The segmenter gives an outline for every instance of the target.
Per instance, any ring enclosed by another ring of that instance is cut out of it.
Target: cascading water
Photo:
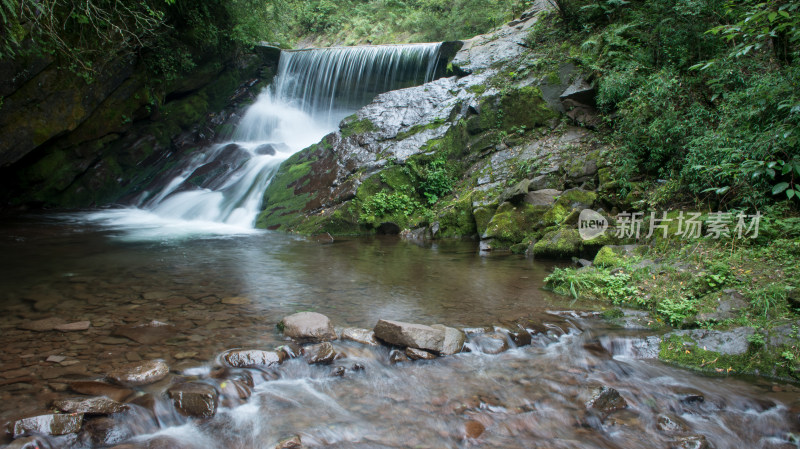
[[[223,233],[253,228],[259,209],[262,195],[281,162],[297,151],[319,141],[327,134],[335,130],[342,119],[368,103],[379,93],[420,84],[432,80],[437,66],[440,43],[312,49],[282,52],[275,83],[260,94],[256,101],[244,114],[230,141],[215,145],[202,154],[193,155],[181,165],[179,174],[158,191],[145,192],[139,196],[138,210],[121,212],[101,213],[97,218],[119,225],[133,224],[138,228],[149,223],[159,229],[159,235],[171,227],[184,232],[188,227],[203,232]]]

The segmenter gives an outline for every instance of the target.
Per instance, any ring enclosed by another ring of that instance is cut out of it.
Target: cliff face
[[[271,77],[277,65],[280,50],[264,47],[234,60],[208,62],[181,79],[168,83],[156,83],[148,76],[149,70],[135,57],[118,58],[98,69],[92,79],[86,79],[61,67],[46,55],[0,62],[2,104],[0,108],[0,176],[3,188],[2,203],[5,207],[84,207],[113,203],[140,188],[173,163],[180,155],[211,141],[226,130],[239,107],[247,103]]]

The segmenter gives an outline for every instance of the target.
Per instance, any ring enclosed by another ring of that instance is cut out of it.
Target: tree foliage
[[[616,145],[620,176],[628,185],[652,176],[677,180],[682,189],[680,193],[717,205],[742,205],[759,207],[774,200],[793,196],[796,176],[789,168],[800,156],[800,97],[797,87],[800,83],[800,70],[795,62],[800,51],[799,4],[786,0],[733,2],[720,0],[655,0],[646,2],[619,0],[553,0],[563,31],[560,37],[570,39],[578,45],[580,62],[594,71],[598,88],[598,106],[606,115]],[[776,165],[782,169],[768,176]]]

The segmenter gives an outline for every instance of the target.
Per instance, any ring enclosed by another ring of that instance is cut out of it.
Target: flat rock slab
[[[327,316],[314,312],[300,312],[286,317],[281,321],[284,336],[303,342],[318,342],[336,340],[337,336],[333,326],[330,320]]]
[[[165,362],[156,360],[150,360],[148,361],[127,363],[119,366],[107,375],[109,378],[120,385],[129,386],[137,386],[150,384],[158,381],[164,378],[169,372],[169,367]]]
[[[27,330],[39,332],[43,332],[55,330],[56,327],[66,324],[65,320],[60,318],[53,317],[27,322],[17,327],[22,330]]]
[[[91,415],[107,415],[124,411],[130,408],[126,405],[106,397],[99,396],[91,398],[72,398],[54,401],[53,406],[63,412],[70,413],[81,413]]]
[[[56,436],[76,433],[80,430],[83,420],[83,414],[46,414],[42,415],[24,418],[15,421],[12,426],[14,438],[28,433],[36,433]]]
[[[84,331],[89,329],[91,326],[91,321],[80,321],[78,322],[68,323],[56,326],[55,329],[61,332]]]
[[[105,396],[115,401],[122,402],[132,394],[133,394],[133,390],[110,384],[104,382],[94,381],[78,381],[68,384],[71,390],[81,394],[96,396],[100,395]]]
[[[346,328],[341,331],[341,336],[342,340],[347,340],[370,346],[376,346],[381,345],[375,337],[374,331],[368,329],[352,328]]]
[[[283,362],[286,357],[284,352],[257,350],[231,350],[223,355],[224,362],[232,367],[243,368],[268,367],[278,365]]]
[[[185,416],[201,418],[212,418],[216,412],[218,404],[218,394],[216,389],[211,385],[199,382],[189,382],[187,383],[179,384],[172,387],[168,390],[168,394],[173,401],[174,406],[179,412]]]
[[[115,328],[112,332],[112,336],[125,337],[138,343],[148,345],[160,343],[176,334],[177,330],[175,326],[154,320],[145,324],[121,326]]]
[[[379,320],[374,329],[375,336],[381,340],[394,345],[438,352],[442,351],[446,331],[425,325],[395,321],[385,320]]]
[[[744,354],[748,350],[749,344],[748,338],[754,334],[755,330],[749,327],[740,327],[725,331],[709,330],[695,329],[697,330],[685,330],[670,332],[667,336],[674,335],[690,337],[698,347],[723,354],[736,355]]]

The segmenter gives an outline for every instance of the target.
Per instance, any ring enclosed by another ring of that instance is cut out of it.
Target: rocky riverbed
[[[131,241],[140,230],[97,228],[66,219],[4,223],[3,253],[15,256],[3,261],[2,361],[0,391],[10,447],[299,447],[716,447],[792,447],[800,406],[796,387],[777,382],[703,377],[658,363],[658,338],[650,331],[609,324],[595,312],[556,312],[587,305],[568,303],[541,290],[542,279],[553,267],[518,256],[481,256],[474,241],[421,246],[394,238],[337,240],[332,244],[268,233],[187,241],[175,240]],[[646,315],[623,318],[628,327],[647,326]]]

